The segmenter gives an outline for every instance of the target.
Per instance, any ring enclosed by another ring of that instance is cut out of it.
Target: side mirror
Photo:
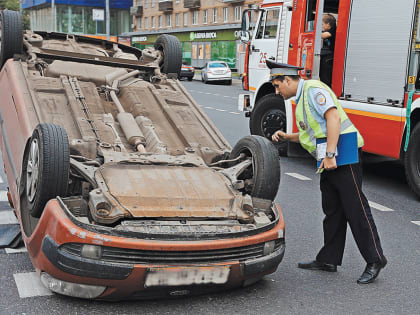
[[[249,31],[250,27],[251,11],[247,9],[243,11],[242,21],[241,28],[241,41],[247,42],[248,40],[249,42],[250,36]]]

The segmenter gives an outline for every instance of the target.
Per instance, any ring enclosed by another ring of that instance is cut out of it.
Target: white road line
[[[1,176],[0,177],[0,184],[3,183],[4,183],[4,182]]]
[[[27,251],[26,247],[22,247],[20,248],[15,248],[17,249],[11,248],[5,248],[5,252],[8,254],[22,253],[27,252]]]
[[[19,273],[13,275],[15,280],[18,291],[20,298],[25,298],[37,296],[42,296],[53,295],[53,293],[43,285],[39,277],[36,272],[32,272],[28,273]]]
[[[413,223],[420,226],[420,221],[410,221]]]
[[[383,212],[393,212],[394,210],[387,207],[381,205],[377,203],[370,201],[369,202],[370,207]]]
[[[286,175],[296,178],[303,181],[311,181],[311,179],[307,177],[297,173],[286,173]]]
[[[7,192],[8,191],[0,191],[0,201],[8,201]]]
[[[240,113],[236,112],[228,112],[231,114],[240,115]]]
[[[18,222],[16,217],[12,211],[10,210],[3,210],[5,211],[0,211],[0,225],[9,224],[17,224]]]
[[[207,106],[203,108],[210,109],[215,109],[212,107]]]
[[[223,109],[215,109],[216,111],[225,112],[227,111]]]
[[[230,98],[230,96],[224,96],[222,97],[229,98]]]

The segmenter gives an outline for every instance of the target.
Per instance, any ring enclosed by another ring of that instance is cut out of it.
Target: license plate
[[[198,284],[223,284],[227,282],[230,271],[230,266],[211,266],[207,267],[167,267],[149,268],[146,275],[145,287],[162,286],[174,286]]]

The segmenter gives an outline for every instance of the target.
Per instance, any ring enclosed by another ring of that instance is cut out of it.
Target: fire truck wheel
[[[67,133],[63,127],[51,124],[39,124],[34,131],[24,158],[23,169],[23,179],[25,180],[24,189],[24,201],[31,215],[36,218],[40,217],[45,206],[49,200],[58,196],[66,196],[68,184],[70,163],[69,160],[69,147]]]
[[[238,141],[234,147],[230,155],[230,159],[237,158],[242,153],[248,158],[252,158],[252,165],[237,178],[240,180],[244,180],[245,186],[242,192],[258,198],[274,200],[277,194],[280,182],[280,164],[276,148],[273,144],[265,138],[260,136],[246,136]]]
[[[14,54],[21,54],[23,45],[22,18],[19,12],[8,10],[2,10],[0,13],[0,66],[2,67],[6,61],[14,56]]]
[[[178,38],[171,35],[163,34],[158,37],[154,45],[154,48],[163,52],[163,60],[160,65],[162,72],[167,74],[170,73],[175,73],[179,76],[181,70],[182,64],[182,50],[180,42]]]
[[[265,137],[270,140],[275,131],[280,130],[286,131],[286,117],[284,99],[279,95],[273,94],[269,94],[258,100],[251,114],[249,124],[251,134]],[[275,144],[280,155],[285,156],[287,155],[287,141],[281,141]]]
[[[420,197],[420,123],[417,123],[412,132],[409,141],[408,149],[404,157],[404,161],[406,177],[409,185],[412,190]]]

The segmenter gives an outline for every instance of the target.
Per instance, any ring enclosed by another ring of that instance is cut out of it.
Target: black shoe
[[[337,270],[337,266],[332,264],[325,263],[314,260],[315,261],[306,262],[302,263],[298,263],[298,268],[312,270],[319,270],[331,272],[336,272]]]
[[[357,281],[357,283],[362,284],[367,284],[372,282],[376,279],[379,274],[380,270],[386,266],[387,262],[386,258],[384,256],[381,261],[373,263],[368,263],[363,273]]]

